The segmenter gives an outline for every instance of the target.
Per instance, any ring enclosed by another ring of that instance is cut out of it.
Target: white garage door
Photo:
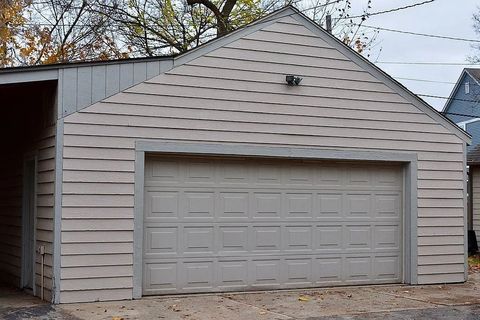
[[[402,281],[402,200],[403,176],[401,167],[394,165],[267,160],[176,157],[147,157],[145,173],[145,196],[143,274],[143,295],[156,294],[290,288],[358,284],[393,283]]]

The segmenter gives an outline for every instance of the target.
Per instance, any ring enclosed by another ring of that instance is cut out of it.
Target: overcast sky
[[[376,45],[371,55],[370,60],[378,60],[377,65],[389,74],[395,78],[410,78],[450,82],[456,82],[464,66],[420,65],[395,65],[378,63],[382,61],[397,62],[440,62],[467,63],[466,58],[474,52],[469,43],[456,41],[428,38],[410,35],[381,31],[378,37]],[[480,5],[480,0],[435,0],[434,2],[401,11],[373,16],[366,21],[367,25],[415,32],[475,39],[480,39],[473,31],[473,24],[472,15]],[[444,96],[449,96],[454,85],[450,83],[432,83],[397,79],[414,93]],[[421,2],[424,0],[373,0],[371,12],[381,11]],[[352,0],[352,15],[361,14],[368,0]],[[423,98],[437,109],[441,109],[445,103],[444,99]],[[378,57],[380,47],[381,51]]]

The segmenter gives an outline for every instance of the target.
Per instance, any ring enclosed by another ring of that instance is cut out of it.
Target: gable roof
[[[475,147],[469,152],[467,154],[467,164],[470,165],[476,165],[480,164],[480,144]]]
[[[276,22],[281,19],[286,17],[290,17],[296,20],[324,41],[347,57],[353,62],[369,73],[374,77],[389,87],[395,92],[450,131],[466,143],[471,143],[471,136],[455,124],[424,101],[371,62],[325,30],[319,25],[293,6],[287,6],[228,34],[224,36],[210,41],[184,53],[173,57],[158,57],[149,59],[171,59],[173,63],[172,67],[174,68],[206,54]],[[66,68],[74,64],[66,65],[38,66],[23,68],[10,68],[7,70],[0,71],[0,83],[6,83],[2,81],[2,76],[19,71],[28,72],[41,70],[46,72],[61,68]],[[107,63],[124,63],[130,59],[126,59],[119,61],[110,61]]]
[[[478,85],[480,85],[480,68],[464,68],[461,73],[457,81],[446,102],[442,110],[442,114],[448,113],[447,112],[451,105],[451,102],[454,101],[454,97],[459,89],[461,82],[465,75],[467,75],[474,80],[477,84]]]
[[[470,75],[477,83],[478,84],[480,84],[480,68],[465,68],[464,71]]]

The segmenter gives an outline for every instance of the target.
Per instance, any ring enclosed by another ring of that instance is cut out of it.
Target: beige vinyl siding
[[[414,152],[418,153],[419,283],[453,282],[464,281],[463,220],[463,142],[452,133],[308,30],[289,17],[281,21],[266,27],[205,55],[97,103],[65,118],[62,225],[61,302],[86,301],[132,298],[132,274],[135,140],[140,139],[253,144],[360,150]],[[304,79],[299,87],[289,87],[284,84],[285,74],[303,75]]]
[[[471,166],[472,174],[472,183],[473,181],[472,190],[472,209],[473,225],[473,229],[476,233],[477,243],[480,244],[480,166]]]
[[[44,129],[36,146],[37,162],[37,185],[36,189],[37,197],[36,242],[36,247],[43,245],[45,246],[44,272],[44,284],[45,288],[44,295],[45,300],[52,301],[53,271],[53,263],[54,207],[55,195],[54,197],[55,165],[55,150],[56,126],[54,125]],[[36,275],[37,295],[40,295],[41,277],[41,257],[37,252],[36,259]]]

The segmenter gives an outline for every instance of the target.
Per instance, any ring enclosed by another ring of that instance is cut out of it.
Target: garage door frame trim
[[[417,284],[417,267],[418,263],[417,246],[417,165],[417,153],[374,151],[365,151],[330,149],[266,146],[247,144],[193,143],[150,140],[137,140],[135,144],[135,184],[134,209],[133,284],[133,299],[142,298],[143,259],[142,261],[143,239],[144,188],[145,154],[150,153],[177,154],[184,154],[198,156],[234,156],[288,159],[333,160],[399,162],[404,164],[405,174],[404,196],[405,200],[404,211],[404,254],[403,259],[404,283]]]

